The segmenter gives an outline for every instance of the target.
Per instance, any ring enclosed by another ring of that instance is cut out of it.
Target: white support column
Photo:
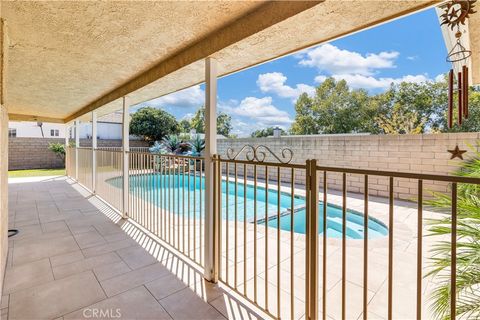
[[[217,154],[217,118],[216,114],[217,104],[217,65],[215,60],[211,58],[207,58],[205,62],[205,79],[206,83],[205,98],[205,242],[205,267],[204,275],[205,279],[211,281],[215,280],[215,273],[219,271],[214,270],[215,266],[214,247],[214,217],[213,213],[214,205],[214,177],[212,157]]]
[[[124,220],[128,217],[129,199],[129,150],[130,152],[129,143],[129,125],[130,119],[129,112],[129,108],[126,102],[126,98],[123,96],[123,108],[122,131],[122,139],[123,161],[123,212],[122,212]]]
[[[97,115],[96,111],[92,111],[92,193],[96,193],[96,159],[97,139]]]
[[[66,124],[65,127],[65,148],[67,148],[69,144],[69,140],[70,128],[69,124]]]
[[[70,160],[68,157],[69,149],[68,151],[69,143],[69,136],[70,128],[68,124],[66,124],[65,127],[65,140],[64,144],[65,154],[65,171],[67,176],[70,177],[72,173],[68,171],[69,167],[69,165],[68,165]]]
[[[75,120],[75,179],[78,180],[78,168],[79,162],[78,149],[80,146],[80,129],[79,124],[80,126],[80,120]]]

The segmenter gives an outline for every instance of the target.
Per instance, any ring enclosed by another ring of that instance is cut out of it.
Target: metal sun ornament
[[[464,60],[471,56],[471,51],[463,46],[460,40],[462,33],[460,30],[460,26],[463,25],[464,27],[466,21],[470,15],[476,13],[473,9],[477,0],[452,0],[445,5],[445,10],[441,17],[442,21],[441,25],[447,25],[452,31],[456,26],[457,30],[455,34],[457,41],[453,48],[451,49],[446,58],[447,62],[456,62]]]
[[[453,0],[446,3],[445,12],[441,16],[442,21],[441,25],[447,24],[452,30],[456,27],[460,27],[460,24],[465,25],[465,22],[469,15],[475,13],[473,9],[477,0]]]

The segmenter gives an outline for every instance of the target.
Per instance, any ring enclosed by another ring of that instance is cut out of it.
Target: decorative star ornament
[[[463,154],[467,152],[467,150],[461,150],[456,144],[456,147],[452,150],[447,150],[450,154],[451,152],[451,156],[450,160],[457,158],[463,160]]]

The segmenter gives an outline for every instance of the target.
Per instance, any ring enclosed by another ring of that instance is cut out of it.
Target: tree
[[[376,122],[385,134],[418,134],[423,132],[424,130],[426,119],[420,120],[418,113],[414,112],[405,111],[403,107],[396,106],[392,112],[388,113],[388,115],[380,115],[375,118]]]
[[[251,133],[251,137],[256,138],[264,137],[273,136],[274,127],[267,127],[269,128],[261,129],[257,130]],[[284,130],[280,128],[281,132],[281,135],[285,135],[287,132]]]
[[[160,141],[164,137],[170,134],[176,134],[179,130],[178,124],[174,116],[163,110],[151,107],[143,107],[133,114],[130,124],[130,133],[136,135],[143,137],[147,141]]]
[[[217,114],[217,133],[227,137],[232,130],[231,117],[225,113],[221,112]],[[205,107],[203,106],[198,109],[194,115],[191,120],[191,128],[195,129],[197,133],[205,133]]]
[[[334,78],[327,78],[322,84],[317,87],[314,97],[310,97],[304,92],[297,101],[295,107],[296,113],[295,120],[290,130],[292,134],[318,134],[347,133],[377,131],[372,115],[376,113],[376,105],[370,103],[370,98],[365,90],[350,90],[345,80],[336,81]]]
[[[445,112],[447,108],[447,89],[446,82],[442,81],[438,82],[431,82],[415,83],[403,82],[397,85],[392,85],[386,92],[376,95],[374,98],[378,104],[377,107],[378,114],[375,119],[383,133],[403,134],[412,133],[420,133],[442,131],[446,129],[446,123]]]
[[[180,133],[189,133],[192,127],[190,121],[186,119],[184,119],[179,122],[179,129]]]
[[[352,133],[363,132],[375,134],[398,134],[436,132],[463,132],[480,131],[480,92],[475,88],[469,88],[469,118],[464,120],[462,127],[455,124],[451,130],[447,128],[447,114],[448,88],[446,79],[439,81],[428,81],[420,83],[403,82],[398,84],[392,84],[388,90],[382,93],[370,95],[365,90],[351,90],[344,80],[337,81],[333,78],[329,78],[316,88],[315,96],[311,97],[304,93],[297,100],[295,105],[296,115],[290,131],[293,134]]]

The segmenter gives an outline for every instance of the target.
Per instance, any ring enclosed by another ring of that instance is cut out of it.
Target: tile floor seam
[[[133,246],[130,247],[122,248],[114,251],[119,257],[123,263],[124,262],[131,270],[132,271],[137,270],[142,268],[145,267],[152,265],[156,263],[160,263],[160,261],[156,260],[155,261],[155,262],[150,263],[146,265],[139,267],[135,269],[132,268],[122,257],[117,251],[120,250],[133,247]],[[137,246],[138,244],[140,249],[141,248],[150,255],[150,253],[143,248],[140,244],[137,243]],[[155,259],[156,259],[152,254],[151,256]],[[134,241],[136,242],[135,239]]]
[[[93,268],[90,270],[95,278],[95,279],[102,290],[102,291],[106,297],[106,298],[101,301],[108,299],[110,297],[106,294],[105,290],[98,279],[97,276],[93,270]]]
[[[166,309],[160,302],[158,299],[156,299],[152,292],[148,289],[148,288],[145,284],[143,285],[142,285],[153,298],[160,306],[168,315],[170,318],[174,320],[175,319]]]
[[[217,307],[213,305],[208,301],[206,302],[221,315],[224,319],[228,320],[228,317],[225,316],[222,311],[217,308]],[[214,301],[222,296],[219,296],[218,298],[211,300]],[[239,307],[240,309],[240,306]]]
[[[101,281],[105,281],[116,277],[132,271],[134,271],[127,265],[126,265],[129,270],[129,271],[116,275],[111,276],[101,280]],[[124,261],[120,261],[116,262],[110,263],[106,265],[103,266],[107,267],[105,266],[110,266],[117,263],[122,262]],[[96,267],[91,269],[93,270],[91,271],[93,271],[95,275],[96,275],[95,271],[93,269],[98,268]]]
[[[48,258],[50,266],[50,269],[52,276],[54,282],[56,279],[53,271],[53,267],[49,256]]]

